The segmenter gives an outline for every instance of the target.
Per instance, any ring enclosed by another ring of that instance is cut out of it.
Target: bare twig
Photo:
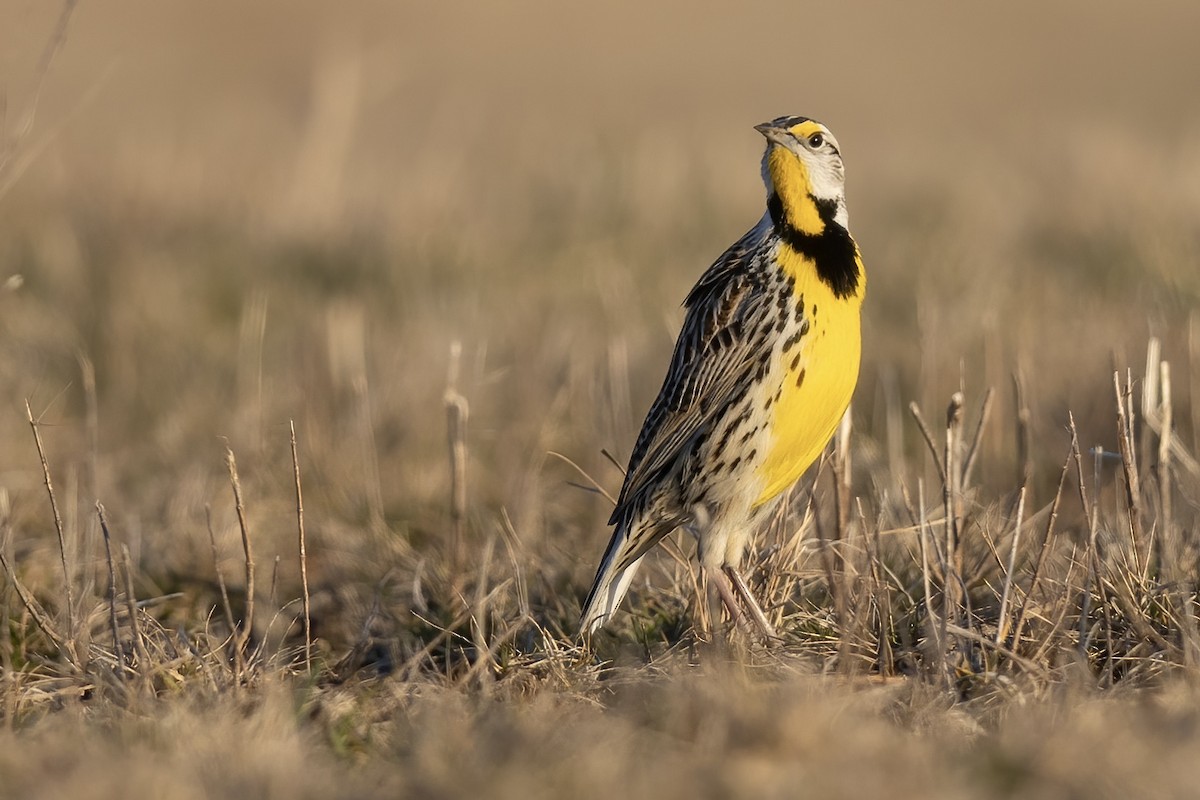
[[[1157,338],[1151,337],[1148,342],[1146,368],[1143,381],[1142,404],[1142,417],[1147,426],[1159,436],[1163,436],[1163,421],[1159,398],[1164,390],[1162,373],[1161,344]],[[1191,455],[1182,437],[1171,435],[1167,446],[1174,466],[1186,472],[1194,478],[1200,479],[1200,463]],[[1200,437],[1200,402],[1191,403],[1193,422],[1197,437]],[[1195,382],[1191,397],[1200,397],[1200,363],[1191,370]],[[1195,338],[1194,331],[1189,340],[1189,353],[1191,362],[1197,362],[1197,349],[1192,345]],[[1196,324],[1200,316],[1193,314],[1190,319],[1190,326],[1200,329]],[[1169,383],[1169,375],[1165,380]]]
[[[918,481],[919,521],[923,576],[927,615],[930,619],[929,631],[933,633],[934,645],[938,674],[947,688],[952,684],[952,678],[946,657],[949,623],[945,613],[939,616],[933,606],[928,556],[929,544],[933,537],[929,528],[922,483]],[[949,580],[945,569],[943,573],[943,583]],[[947,592],[943,585],[943,596]]]
[[[255,569],[250,536],[234,452],[227,446],[226,453],[226,461],[235,502],[235,506],[242,540],[245,566],[246,596],[243,626],[237,638],[238,651],[243,651],[252,633],[254,617]]]
[[[96,500],[95,506],[98,516],[104,542],[105,554],[109,577],[109,601],[110,623],[113,640],[114,656],[116,660],[118,677],[123,677],[125,670],[125,657],[120,644],[118,619],[116,607],[117,596],[116,573],[112,553],[110,533],[103,504]]]
[[[1131,417],[1126,408],[1131,403],[1132,389],[1128,384],[1122,389],[1119,372],[1114,371],[1113,382],[1117,411],[1118,433],[1118,442],[1125,479],[1126,499],[1129,519],[1130,533],[1135,561],[1140,561],[1139,549],[1146,541],[1142,525],[1141,493],[1139,472],[1134,447],[1134,436]],[[1141,573],[1141,564],[1137,563],[1136,570]]]
[[[491,565],[493,559],[496,535],[492,534],[486,538],[480,561],[474,601],[470,608],[470,628],[476,659],[490,662],[491,652],[487,642],[490,628],[488,624],[488,597],[487,590]],[[485,667],[478,674],[481,689],[487,690],[491,682],[492,673]]]
[[[601,453],[624,477],[626,473],[625,467],[621,465],[621,464],[611,452],[606,449],[602,448]]]
[[[910,403],[909,408],[910,412],[918,427],[925,441],[938,472],[939,478],[943,483],[946,481],[946,471],[941,459],[938,448],[934,441],[932,434],[922,415],[918,405],[915,401]]]
[[[960,622],[965,595],[962,577],[963,557],[960,539],[961,487],[958,480],[963,473],[958,468],[961,443],[961,431],[963,411],[963,396],[961,392],[955,392],[947,408],[944,459],[943,501],[945,520],[945,538],[946,570],[943,617],[954,624]]]
[[[38,427],[38,423],[34,418],[28,400],[25,401],[27,417],[33,433],[42,468],[44,481],[48,494],[57,534],[64,581],[66,603],[68,647],[72,651],[68,656],[73,663],[78,663],[78,655],[75,651],[76,645],[76,630],[75,613],[71,571],[68,565],[64,526],[55,495],[48,463]]]
[[[874,602],[878,623],[876,655],[877,668],[882,676],[888,677],[894,674],[894,655],[891,641],[892,621],[892,601],[888,583],[888,578],[882,556],[880,537],[880,526],[878,522],[868,530],[865,516],[860,499],[856,498],[856,508],[858,513],[859,525],[868,548],[869,565],[872,579]]]
[[[548,451],[547,454],[561,460],[573,468],[593,487],[595,492],[601,495],[607,499],[611,505],[615,506],[617,501],[599,482],[583,469],[580,465],[564,454],[554,451]]]
[[[1012,648],[1015,652],[1020,649],[1021,636],[1026,622],[1029,604],[1036,591],[1048,552],[1059,510],[1060,504],[1072,457],[1073,450],[1068,452],[1060,472],[1060,477],[1054,498],[1051,504],[1045,532],[1043,536],[1028,589],[1026,592],[1017,615],[1012,637]],[[1072,430],[1075,422],[1071,416]]]
[[[849,447],[851,430],[851,413],[849,407],[844,414],[837,430],[834,441],[832,468],[835,490],[834,494],[836,517],[835,541],[845,542],[849,539],[850,507],[850,499],[852,479],[852,471],[851,452]]]
[[[311,650],[312,643],[311,630],[310,597],[308,581],[306,543],[302,489],[294,420],[289,420],[291,451],[295,484],[298,536],[298,545],[303,605],[305,648],[305,670],[311,673]]]
[[[277,604],[278,571],[282,559],[277,553],[274,557],[272,564],[271,578],[268,599],[268,605],[274,608]]]
[[[127,612],[130,618],[131,631],[134,647],[138,661],[138,671],[144,680],[148,679],[151,665],[149,655],[142,635],[139,617],[139,612],[134,589],[132,574],[133,567],[128,547],[122,543],[123,564],[125,575],[126,598]]]
[[[994,393],[993,388],[989,387],[986,391],[981,405],[979,417],[971,443],[968,449],[959,484],[964,487],[970,485],[970,476],[976,462],[980,449],[984,430],[990,415]]]
[[[1084,583],[1080,591],[1079,646],[1080,656],[1086,658],[1088,640],[1087,625],[1090,616],[1091,590],[1092,583],[1096,582],[1099,570],[1099,561],[1095,554],[1097,531],[1097,508],[1088,501],[1083,471],[1081,450],[1073,416],[1069,416],[1069,420],[1072,439],[1072,452],[1076,465],[1078,481],[1078,491],[1082,507],[1088,521],[1088,533],[1085,556],[1087,565]]]
[[[995,642],[998,647],[1003,643],[1006,633],[1008,605],[1020,540],[1020,536],[1023,519],[1026,495],[1026,487],[1021,486],[1017,508],[1015,525],[1004,580],[1000,603],[1000,609]]]

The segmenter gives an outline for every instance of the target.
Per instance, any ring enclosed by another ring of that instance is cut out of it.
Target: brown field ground
[[[0,0],[0,797],[65,797],[1188,797],[1200,781],[1200,640],[1195,609],[1200,568],[1200,307],[1200,5],[1178,2],[740,4],[643,3],[165,2],[80,0],[64,29],[55,3]],[[572,636],[581,600],[607,538],[607,507],[635,433],[661,379],[691,282],[762,213],[757,123],[790,112],[828,122],[846,153],[852,225],[869,269],[864,358],[847,453],[813,470],[757,543],[750,574],[784,640],[768,651],[736,632],[716,645],[697,635],[696,573],[682,537],[641,574],[618,621],[585,651]],[[295,464],[302,484],[308,582],[301,579]]]

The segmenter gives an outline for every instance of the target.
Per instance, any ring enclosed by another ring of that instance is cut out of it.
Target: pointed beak
[[[792,134],[785,128],[773,125],[770,123],[763,123],[755,126],[755,130],[759,131],[770,143],[781,145],[786,145],[788,141],[794,138]]]

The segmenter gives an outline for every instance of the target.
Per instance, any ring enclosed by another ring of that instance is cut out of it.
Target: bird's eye
[[[820,148],[825,142],[823,135],[819,133],[815,133],[808,138],[808,145],[814,149]]]

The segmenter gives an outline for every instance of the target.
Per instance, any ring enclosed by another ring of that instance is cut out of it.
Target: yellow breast
[[[863,281],[854,295],[839,299],[817,275],[811,261],[784,244],[779,249],[780,265],[795,281],[794,294],[804,300],[803,318],[809,327],[790,350],[784,350],[782,341],[778,347],[776,364],[763,391],[778,393],[770,415],[770,445],[757,470],[764,488],[754,505],[761,505],[791,487],[817,458],[833,435],[850,401],[858,378],[861,351],[860,310],[865,288],[865,272],[860,269]]]

